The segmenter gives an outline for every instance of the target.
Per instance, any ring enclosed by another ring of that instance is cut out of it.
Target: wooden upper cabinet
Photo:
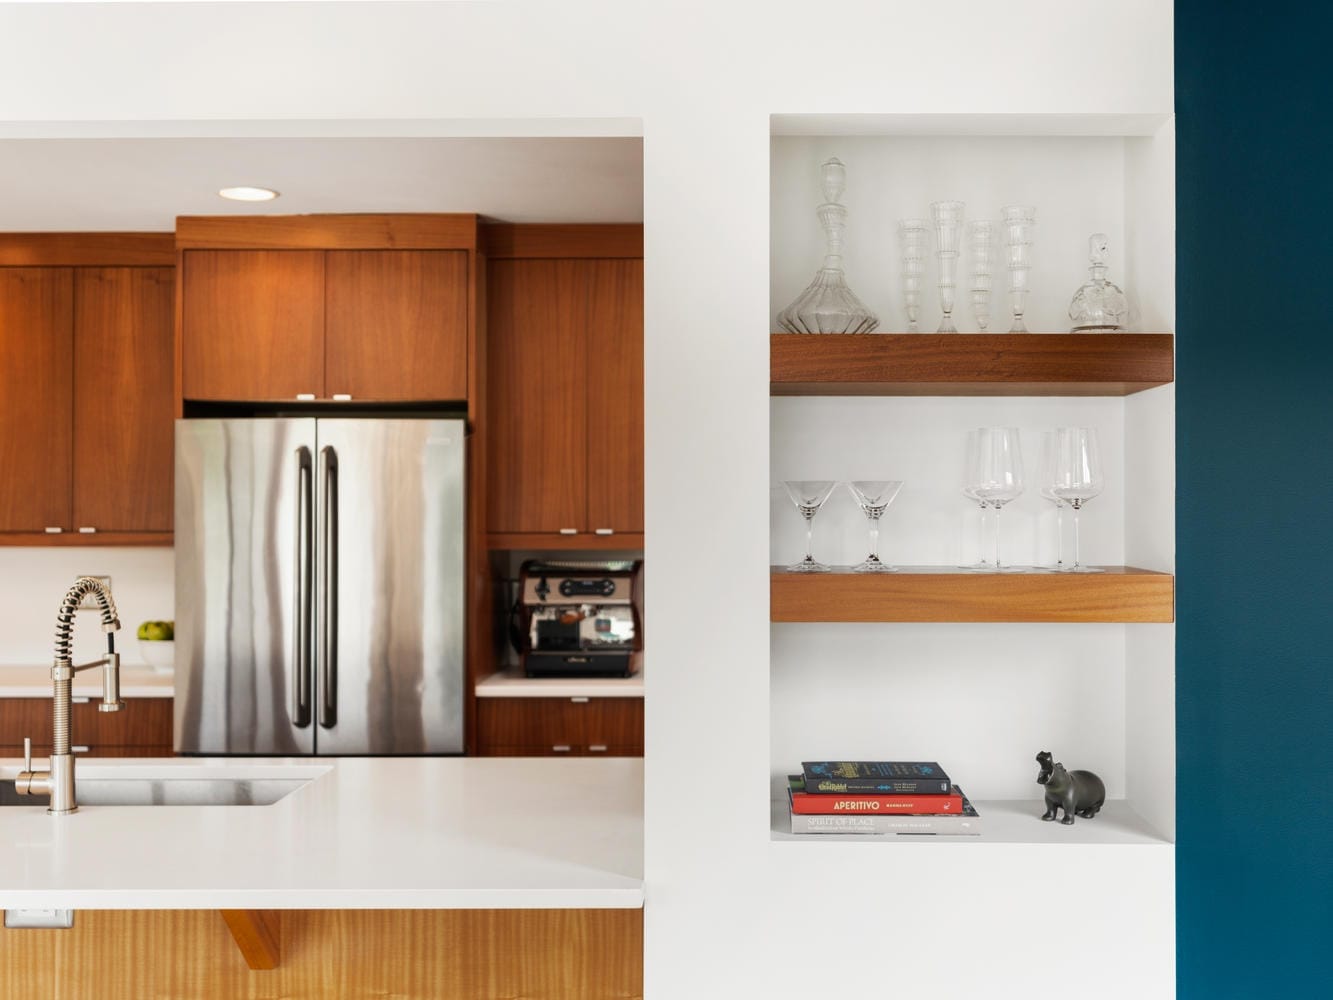
[[[72,349],[72,270],[64,267],[0,267],[0,532],[44,532],[49,526],[68,530],[71,523]]]
[[[588,349],[586,357],[588,426],[587,449],[587,523],[589,530],[610,529],[617,533],[636,533],[644,531],[643,495],[644,461],[643,260],[619,259],[580,261],[588,269],[589,293],[587,320]]]
[[[587,413],[585,384],[588,290],[586,267],[581,261],[540,259],[492,260],[487,279],[488,369],[487,414],[488,530],[492,532],[558,532],[563,529],[586,530]]]
[[[468,253],[460,250],[359,250],[328,252],[326,259],[326,387],[328,395],[348,394],[355,400],[461,400],[467,397]]]
[[[173,347],[174,269],[167,267],[80,267],[74,271],[74,346],[73,453],[74,457],[73,524],[75,530],[91,527],[98,532],[170,532],[173,527]]]
[[[185,400],[292,400],[303,394],[325,395],[324,360],[325,253],[317,250],[186,250],[182,255],[182,387]]]

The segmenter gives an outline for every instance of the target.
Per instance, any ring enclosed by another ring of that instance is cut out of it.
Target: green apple
[[[151,641],[165,641],[172,640],[174,636],[174,623],[167,621],[149,621],[141,624],[137,632],[138,638]]]

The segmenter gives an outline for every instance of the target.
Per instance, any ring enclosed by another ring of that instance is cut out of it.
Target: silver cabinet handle
[[[92,534],[96,533],[97,529],[91,526],[82,526],[78,528],[78,532],[82,534]]]
[[[352,401],[352,395],[348,393],[334,393],[331,397],[333,401]]]
[[[578,529],[574,528],[559,528],[559,534],[564,535],[578,535]]]
[[[551,749],[555,752],[571,752],[571,745],[553,745]]]
[[[338,464],[336,451],[331,445],[320,449],[321,472],[324,486],[321,533],[321,551],[322,577],[320,581],[320,599],[322,615],[322,639],[320,655],[319,725],[326,729],[334,727],[337,721],[337,627],[338,609],[337,600],[338,578],[337,554],[338,522]]]
[[[58,534],[63,533],[63,528],[55,526],[48,526],[44,528],[44,532],[48,534]]]
[[[93,700],[88,696],[72,696],[70,700],[72,704],[89,704]]]
[[[588,703],[590,699],[586,696],[572,696],[570,699],[571,702],[580,704],[583,703]]]
[[[607,752],[607,745],[597,744],[588,746],[588,750],[591,752]]]
[[[608,536],[614,534],[614,529],[610,528],[597,528],[594,533],[597,535]]]
[[[317,399],[316,394],[312,393],[298,393],[295,397],[297,401],[313,401]]]
[[[311,453],[309,447],[301,446],[296,449],[298,488],[296,520],[296,556],[293,670],[293,724],[299,728],[306,728],[311,722],[311,652],[313,601],[312,589],[313,563],[312,517],[313,513],[313,475]]]
[[[76,754],[83,753],[89,753],[91,748],[86,745],[73,745],[71,748],[71,752]]]

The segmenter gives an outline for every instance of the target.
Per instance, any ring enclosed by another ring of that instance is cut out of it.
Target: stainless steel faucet
[[[57,618],[54,662],[50,672],[53,682],[53,738],[48,770],[35,772],[32,768],[30,737],[24,740],[25,764],[15,783],[18,795],[50,795],[49,815],[63,815],[78,811],[75,790],[75,759],[71,751],[70,723],[72,678],[76,672],[99,666],[104,668],[103,700],[99,705],[99,712],[116,712],[123,708],[119,686],[119,656],[114,647],[114,634],[120,627],[114,602],[109,590],[100,580],[81,576],[65,594]],[[102,659],[76,666],[71,661],[72,630],[76,612],[84,597],[90,594],[94,596],[99,606],[103,631],[106,635],[107,653]]]

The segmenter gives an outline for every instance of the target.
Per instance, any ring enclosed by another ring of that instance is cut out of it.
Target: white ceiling
[[[376,138],[0,139],[0,231],[170,231],[177,215],[296,214],[319,212],[472,212],[507,222],[642,222],[642,139],[635,137],[604,138]],[[259,204],[230,202],[215,194],[219,188],[237,185],[267,186],[282,193],[276,201]]]

